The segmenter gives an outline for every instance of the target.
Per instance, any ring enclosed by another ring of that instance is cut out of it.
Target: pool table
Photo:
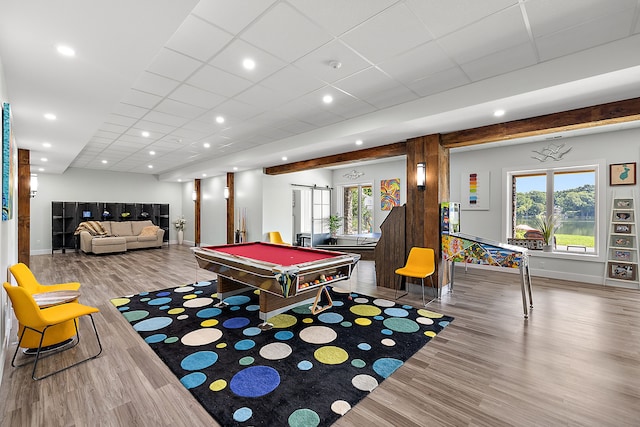
[[[350,278],[353,269],[360,259],[360,255],[331,251],[262,242],[244,243],[191,248],[200,267],[218,274],[218,296],[223,304],[226,297],[253,289],[259,289],[261,328],[269,329],[268,318],[288,310],[293,306],[308,302],[313,302],[312,313],[316,314],[332,306],[332,302],[330,294],[326,286]],[[327,305],[319,305],[324,295]]]

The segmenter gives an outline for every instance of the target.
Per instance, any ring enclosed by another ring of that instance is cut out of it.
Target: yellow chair
[[[279,232],[275,231],[273,232],[269,232],[269,239],[270,243],[281,244],[286,245],[290,245],[290,244],[283,241],[281,236]]]
[[[72,282],[50,285],[43,285],[39,283],[29,268],[23,263],[18,263],[8,268],[19,286],[24,288],[31,294],[63,290],[78,290],[81,285],[79,282]]]
[[[23,366],[31,362],[31,357],[28,362],[16,365],[15,361],[19,348],[24,346],[23,340],[26,331],[38,334],[40,338],[33,363],[32,378],[37,381],[63,371],[97,357],[102,353],[102,347],[92,314],[100,311],[96,308],[88,306],[75,302],[66,303],[44,309],[39,307],[32,296],[23,288],[5,282],[3,286],[11,301],[15,315],[21,326],[20,337],[10,365],[17,367]],[[64,350],[74,347],[79,343],[80,339],[77,327],[78,319],[86,315],[90,316],[99,349],[97,353],[63,368],[54,371],[42,376],[36,376],[36,370],[41,357],[42,349],[47,346],[49,333],[55,326],[67,324],[71,321],[75,328],[76,341],[73,346],[64,348]]]
[[[417,278],[421,279],[423,305],[427,305],[439,297],[440,292],[439,288],[434,287],[433,276],[435,272],[435,253],[433,249],[429,248],[412,247],[409,253],[405,266],[395,270],[395,273],[402,276],[400,287],[406,282],[406,277]],[[436,291],[436,297],[427,303],[425,303],[424,284],[424,280],[426,277],[430,277],[431,285]],[[398,298],[397,294],[398,288],[396,288],[396,299]]]
[[[77,291],[81,285],[79,282],[72,282],[50,285],[44,285],[40,284],[28,266],[23,263],[18,263],[8,268],[19,286],[23,288],[31,295],[39,293],[68,290]],[[51,346],[70,341],[72,337],[76,335],[76,325],[72,320],[68,322],[51,327],[48,332],[47,337],[43,346]],[[36,349],[40,342],[40,335],[35,333],[27,329],[22,339],[23,348]],[[18,338],[22,334],[23,328],[20,324],[18,331]]]

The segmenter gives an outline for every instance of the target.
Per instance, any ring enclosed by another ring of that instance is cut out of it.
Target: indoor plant
[[[554,232],[558,229],[560,223],[558,215],[554,213],[550,215],[542,213],[534,218],[533,225],[535,227],[541,232],[543,238],[544,244],[543,250],[548,252],[552,250],[552,244],[551,244]]]
[[[330,215],[327,219],[328,225],[330,232],[331,237],[334,238],[337,236],[337,232],[340,227],[342,226],[342,220],[344,219],[336,214],[334,215]]]

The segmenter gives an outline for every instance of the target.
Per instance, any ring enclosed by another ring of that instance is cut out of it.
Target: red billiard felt
[[[270,244],[258,242],[230,245],[204,247],[204,249],[209,249],[255,260],[286,266],[322,260],[334,257],[343,254],[337,254],[327,251],[308,248]]]

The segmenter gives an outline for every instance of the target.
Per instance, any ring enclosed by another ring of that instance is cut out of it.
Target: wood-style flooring
[[[334,425],[344,426],[640,426],[640,291],[533,277],[533,310],[528,321],[523,318],[518,275],[503,272],[458,268],[454,292],[429,305],[429,309],[454,316],[456,320]],[[173,245],[162,249],[141,250],[113,255],[59,254],[30,257],[32,269],[42,284],[81,281],[81,302],[98,307],[101,311],[95,318],[105,350],[99,358],[39,382],[30,379],[30,367],[12,368],[6,359],[0,393],[0,426],[218,426],[109,302],[111,298],[214,278],[212,274],[197,267],[189,247]],[[349,284],[352,289],[374,296],[393,297],[392,290],[375,287],[373,261],[362,261]],[[414,292],[400,301],[420,306],[421,293]],[[93,340],[85,323],[80,346],[90,347]],[[12,355],[16,339],[14,332],[7,354]],[[59,363],[67,360],[53,357],[46,362]]]

